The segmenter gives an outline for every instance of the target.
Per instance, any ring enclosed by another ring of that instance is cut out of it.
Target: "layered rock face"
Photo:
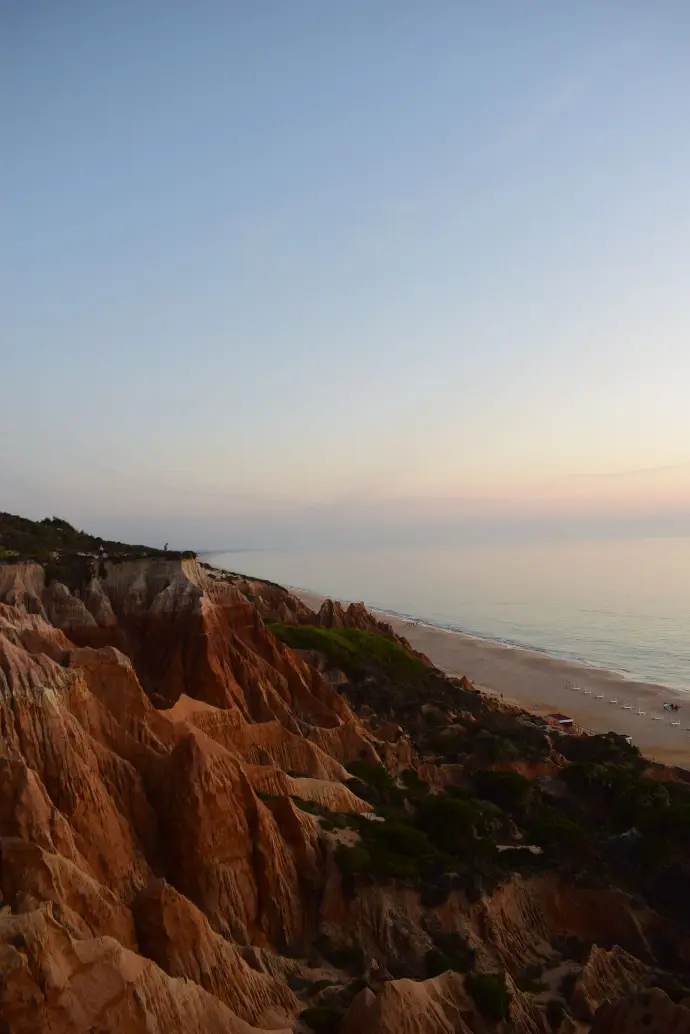
[[[76,594],[56,582],[46,588],[39,566],[2,567],[0,615],[0,880],[5,911],[2,916],[5,968],[1,1015],[10,1017],[10,1030],[92,1030],[145,1030],[153,1014],[159,1029],[244,1031],[249,1025],[291,1029],[297,1002],[284,981],[252,968],[238,955],[241,945],[296,951],[306,941],[310,916],[305,904],[323,877],[324,858],[312,817],[296,807],[290,796],[316,800],[343,811],[371,810],[345,786],[344,761],[374,749],[345,702],[313,671],[269,634],[256,610],[236,588],[207,579],[195,561],[121,563]],[[329,731],[330,754],[314,741],[317,728]]]
[[[651,990],[630,996],[615,1003],[603,1005],[597,1013],[590,1034],[688,1034],[690,1030],[690,1009],[674,1004],[662,990]]]
[[[0,1030],[15,1034],[145,1034],[333,1030],[343,1015],[342,1034],[485,1034],[548,1034],[549,1030],[635,1031],[641,1021],[637,1001],[622,1000],[608,1027],[602,1027],[605,1003],[646,986],[658,918],[614,892],[566,887],[555,877],[516,877],[486,895],[472,895],[456,887],[431,904],[410,881],[353,883],[335,859],[358,843],[353,829],[324,818],[324,814],[383,822],[344,766],[354,763],[420,772],[436,787],[458,774],[419,757],[402,729],[360,719],[332,683],[272,635],[263,618],[389,634],[364,608],[328,605],[316,616],[278,586],[255,604],[251,587],[190,560],[158,559],[110,564],[104,576],[72,586],[46,580],[38,564],[0,565]],[[498,1019],[458,972],[425,979],[424,965],[437,942],[461,937],[483,973],[505,973],[511,1016]],[[571,973],[553,946],[559,936],[606,941],[612,931],[619,948],[595,949],[574,969],[570,1001],[579,1029],[555,1019],[562,997],[556,986],[547,1003],[512,981],[530,963],[559,979]],[[680,1023],[686,1010],[654,997],[665,1023]],[[368,979],[353,982],[352,958]]]
[[[349,1011],[342,1028],[342,1034],[358,1034],[363,1031],[373,1034],[472,1034],[491,1029],[492,1024],[487,1024],[465,986],[465,979],[457,973],[448,972],[438,977],[427,981],[399,980],[387,984],[382,993],[376,996],[368,989],[361,992]],[[516,1034],[549,1034],[549,1026],[544,1016],[528,997],[521,994],[513,985],[513,991],[509,1029]]]

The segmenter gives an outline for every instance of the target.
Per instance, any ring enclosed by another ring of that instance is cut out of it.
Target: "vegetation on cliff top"
[[[96,554],[101,545],[112,559],[124,559],[167,556],[171,558],[190,557],[196,556],[193,552],[166,552],[162,549],[136,544],[129,544],[112,540],[106,540],[77,529],[65,520],[54,516],[37,521],[0,511],[0,560],[32,560],[42,563],[50,562],[57,551],[61,557],[81,553]]]
[[[276,637],[294,649],[318,651],[326,656],[330,666],[338,668],[351,677],[366,676],[375,668],[378,674],[393,679],[402,687],[419,688],[427,680],[432,669],[419,658],[393,640],[378,634],[353,628],[328,629],[310,625],[294,625],[277,623],[269,626]]]
[[[634,891],[643,886],[658,906],[675,897],[684,857],[690,845],[690,784],[652,779],[638,750],[616,734],[553,738],[553,732],[538,718],[497,706],[476,691],[433,670],[398,644],[374,633],[350,629],[324,629],[311,626],[274,625],[276,635],[294,648],[318,651],[331,667],[344,671],[348,680],[342,688],[355,709],[399,720],[422,756],[457,767],[459,784],[434,794],[412,769],[396,779],[382,766],[356,760],[349,765],[352,791],[372,804],[381,821],[320,811],[324,830],[348,825],[360,833],[358,845],[338,848],[335,859],[349,883],[360,879],[413,881],[426,896],[442,898],[454,885],[471,891],[500,882],[513,871],[561,871],[601,886],[614,880]],[[550,762],[551,774],[535,780],[501,765]]]

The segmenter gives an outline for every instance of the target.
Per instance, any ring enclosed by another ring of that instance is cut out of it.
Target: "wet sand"
[[[690,768],[690,696],[656,684],[631,681],[614,672],[560,659],[540,652],[514,647],[372,611],[407,639],[413,647],[427,655],[434,664],[449,674],[465,675],[481,689],[540,715],[557,712],[571,716],[577,725],[590,732],[614,731],[631,737],[636,746],[648,756],[659,762]],[[318,610],[325,597],[292,589],[311,608]],[[663,710],[663,702],[682,704],[676,713]]]

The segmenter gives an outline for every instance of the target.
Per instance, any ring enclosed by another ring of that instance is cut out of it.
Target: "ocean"
[[[407,548],[305,549],[225,552],[208,558],[217,566],[348,601],[363,601],[370,607],[488,639],[539,650],[558,657],[612,670],[629,678],[655,682],[690,693],[690,538],[435,546]]]

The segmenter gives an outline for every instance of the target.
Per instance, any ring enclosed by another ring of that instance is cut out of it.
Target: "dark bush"
[[[427,864],[437,857],[438,853],[426,834],[421,830],[414,827],[410,818],[406,813],[391,812],[385,822],[373,821],[361,816],[352,816],[353,823],[360,834],[363,846],[370,855],[372,873],[383,879],[418,879]]]
[[[431,795],[420,803],[417,819],[417,825],[428,834],[429,838],[437,849],[452,854],[463,853],[477,832],[493,831],[500,816],[498,809],[492,803],[474,798],[462,799],[447,794]]]
[[[563,1003],[557,999],[550,999],[547,1003],[545,1013],[548,1024],[553,1032],[558,1032],[562,1024],[565,1017],[565,1008]]]
[[[312,986],[312,981],[295,974],[289,974],[286,979],[287,984],[293,992],[300,993],[306,991]]]
[[[511,997],[502,974],[470,974],[467,979],[467,988],[481,1014],[486,1020],[496,1023],[507,1018],[509,1014]]]
[[[370,986],[364,977],[359,977],[348,984],[345,990],[346,996],[351,1000],[363,990]]]
[[[386,847],[391,853],[410,858],[418,858],[434,854],[428,835],[424,831],[406,825],[387,822],[385,823],[370,823],[374,828],[372,832],[373,838]]]
[[[423,781],[414,769],[406,769],[402,772],[401,777],[410,798],[415,799],[427,796],[429,792],[429,787],[427,783]]]
[[[473,780],[479,796],[488,800],[508,811],[516,810],[525,802],[532,788],[531,782],[520,774],[511,770],[479,770],[473,773]]]
[[[643,767],[644,762],[637,747],[628,743],[625,737],[616,733],[610,732],[606,734],[562,737],[559,743],[559,749],[568,759],[574,762],[595,763],[603,764],[607,762],[637,768]]]
[[[354,876],[369,871],[371,868],[372,862],[370,852],[363,847],[358,845],[349,847],[344,845],[339,845],[335,852],[334,857],[337,864],[341,872],[345,876]]]
[[[451,969],[452,967],[450,961],[446,955],[437,948],[431,948],[426,952],[424,960],[426,977],[431,978],[439,975]]]
[[[312,801],[293,795],[291,798],[294,804],[301,810],[309,814],[318,815],[321,810],[319,805]]]
[[[347,770],[358,779],[367,784],[380,791],[399,790],[389,773],[383,765],[373,763],[360,760],[354,760],[347,765]]]
[[[538,872],[550,867],[552,863],[544,854],[537,853],[518,847],[511,847],[497,853],[496,864],[503,873],[515,873],[528,874]]]
[[[690,845],[690,805],[683,803],[674,803],[665,807],[647,808],[644,814],[640,816],[638,824],[639,831],[643,836],[652,838],[658,841],[663,841],[667,846],[680,848]]]
[[[574,990],[578,975],[578,972],[567,972],[562,978],[559,985],[559,993],[567,1000],[569,1000]]]
[[[553,813],[543,813],[530,824],[528,831],[533,842],[545,849],[555,849],[561,851],[583,850],[590,842],[590,833],[578,823],[564,816]]]
[[[354,945],[334,946],[326,935],[323,935],[316,940],[316,947],[331,964],[337,968],[342,969],[354,976],[360,976],[364,968],[364,958],[361,949]]]
[[[321,991],[328,987],[334,986],[337,982],[326,979],[321,979],[308,984],[308,988],[306,991],[306,997],[311,998],[313,997]]]
[[[404,827],[391,828],[382,833],[376,832],[372,838],[365,841],[371,857],[372,872],[384,879],[419,879],[424,863],[433,856],[433,848],[425,837],[421,842],[415,838],[409,838]],[[413,833],[420,832],[413,829]]]
[[[496,763],[516,760],[520,758],[520,750],[508,737],[496,735],[484,727],[478,733],[474,741],[474,748],[487,763]]]
[[[293,648],[318,651],[324,654],[332,666],[340,668],[350,675],[362,675],[373,668],[386,674],[401,684],[409,686],[419,686],[432,671],[427,664],[394,640],[378,634],[353,628],[337,629],[326,629],[309,625],[288,625],[279,623],[268,626],[277,637]]]
[[[302,1011],[299,1017],[317,1034],[338,1034],[342,1023],[343,1015],[342,1011],[330,1007],[322,1006],[315,1006]]]
[[[573,764],[566,770],[564,777],[567,784],[581,796],[580,802],[586,801],[589,807],[595,811],[603,824],[616,831],[622,832],[637,824],[655,810],[667,808],[670,801],[669,791],[665,783],[644,776],[634,767],[607,762],[603,763],[586,761]]]
[[[534,977],[523,974],[515,978],[515,986],[521,991],[525,993],[530,993],[534,994],[542,992],[548,989],[548,985],[544,982]]]
[[[473,969],[476,958],[476,950],[470,947],[466,939],[456,932],[451,932],[438,935],[435,939],[436,947],[448,961],[448,967],[459,973],[467,973]]]
[[[7,513],[0,513],[0,539],[3,549],[14,552],[25,558],[33,557],[43,563],[51,560],[54,552],[59,552],[61,562],[67,557],[75,558],[79,552],[95,554],[101,544],[111,559],[118,557],[125,558],[164,555],[164,551],[141,545],[133,545],[110,540],[102,540],[98,537],[76,529],[69,522],[57,517],[34,521]],[[167,555],[180,557],[180,553]]]

